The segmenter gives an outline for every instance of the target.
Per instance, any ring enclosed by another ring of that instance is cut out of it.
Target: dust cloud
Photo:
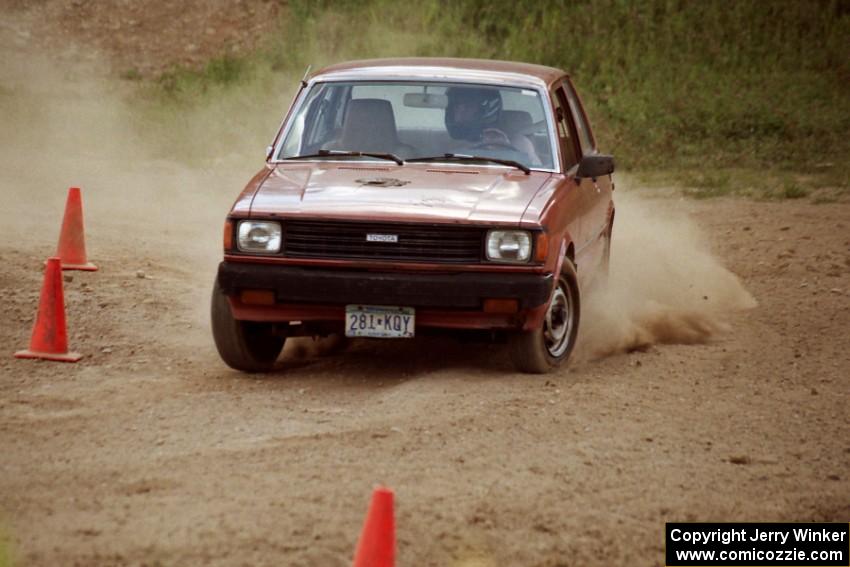
[[[66,56],[41,53],[36,47],[16,45],[0,27],[0,191],[6,218],[0,230],[8,243],[14,235],[45,239],[44,227],[52,226],[61,215],[68,186],[82,187],[88,229],[90,233],[106,232],[109,237],[99,241],[109,251],[115,238],[134,245],[154,242],[160,250],[160,235],[172,236],[174,253],[192,258],[206,249],[198,244],[212,242],[215,253],[219,252],[221,227],[228,207],[249,178],[264,165],[264,149],[273,136],[297,82],[280,77],[278,86],[255,81],[187,101],[167,100],[160,91],[142,83],[114,78],[107,63],[93,54]]]
[[[607,286],[585,297],[577,355],[580,360],[594,359],[617,353],[644,349],[654,344],[689,344],[704,343],[721,334],[728,328],[728,317],[732,313],[754,307],[757,303],[734,274],[725,268],[707,246],[707,239],[675,201],[642,197],[634,191],[618,190],[615,196],[616,213],[609,280]]]
[[[65,59],[19,43],[0,27],[0,200],[4,223],[0,223],[0,242],[31,254],[34,270],[55,250],[68,187],[82,187],[88,257],[105,272],[121,278],[133,278],[140,271],[184,305],[197,329],[207,327],[209,295],[221,250],[221,233],[225,214],[243,186],[264,165],[264,149],[273,136],[297,83],[295,79],[279,85],[251,83],[187,103],[164,100],[161,94],[135,82],[115,78],[108,73],[109,65],[92,54]]]

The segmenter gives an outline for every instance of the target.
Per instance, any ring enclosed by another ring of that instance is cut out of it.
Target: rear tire
[[[218,351],[223,361],[232,368],[248,373],[265,372],[272,370],[285,342],[285,337],[274,334],[274,324],[234,320],[226,294],[221,291],[217,278],[213,290],[211,302],[211,317],[213,337]]]
[[[561,275],[550,299],[544,321],[540,328],[530,331],[523,331],[513,334],[510,339],[510,351],[513,362],[517,370],[525,373],[542,374],[554,370],[568,361],[575,345],[580,317],[580,297],[575,268],[571,260],[566,258]]]

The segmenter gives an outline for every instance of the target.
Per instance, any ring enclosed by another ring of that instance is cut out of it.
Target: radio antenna
[[[307,78],[311,70],[312,66],[311,64],[308,64],[306,68],[303,76],[301,82],[302,87],[306,87],[307,83]]]

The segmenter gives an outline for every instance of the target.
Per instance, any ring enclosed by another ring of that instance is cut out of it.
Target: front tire
[[[226,295],[221,291],[217,278],[213,290],[211,302],[211,319],[213,336],[218,351],[223,361],[232,368],[248,373],[265,372],[272,370],[286,339],[275,334],[273,324],[238,320],[234,319]]]
[[[580,297],[575,268],[571,260],[565,259],[561,275],[550,299],[543,324],[537,330],[517,332],[510,338],[510,350],[512,359],[517,370],[525,373],[542,374],[554,370],[568,361],[576,342],[580,316]]]

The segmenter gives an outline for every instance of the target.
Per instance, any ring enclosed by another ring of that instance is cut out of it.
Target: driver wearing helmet
[[[502,97],[497,89],[481,87],[450,87],[446,92],[448,99],[445,115],[445,124],[450,137],[460,142],[459,150],[469,151],[473,150],[500,149],[525,154],[532,165],[538,165],[540,161],[530,140],[522,134],[510,136],[498,127],[502,112]]]

